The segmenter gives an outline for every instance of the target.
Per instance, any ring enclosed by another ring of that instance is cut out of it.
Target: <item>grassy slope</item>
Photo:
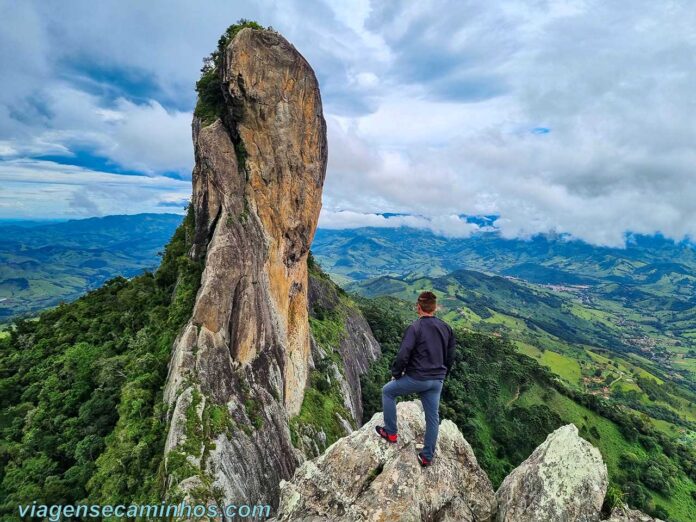
[[[560,416],[564,422],[572,423],[579,427],[581,434],[600,450],[609,472],[610,480],[616,482],[625,474],[620,465],[620,457],[625,454],[632,453],[643,459],[651,459],[651,453],[647,452],[640,443],[627,441],[615,423],[607,419],[554,390],[550,392],[542,390],[538,385],[522,393],[518,400],[518,404],[525,406],[537,404],[545,404]],[[662,506],[677,520],[696,520],[696,503],[691,495],[691,491],[696,491],[694,482],[684,476],[679,475],[676,479],[677,483],[670,495],[666,496],[654,491],[650,491],[650,495],[655,503]],[[599,436],[594,436],[591,427],[595,429]]]
[[[696,395],[683,385],[684,381],[680,375],[670,374],[660,369],[657,363],[629,351],[633,349],[629,340],[633,333],[626,332],[621,318],[611,312],[592,307],[563,292],[554,292],[541,286],[468,271],[459,271],[450,275],[436,278],[405,278],[383,277],[351,285],[350,288],[370,297],[389,295],[413,301],[422,289],[435,289],[441,295],[442,316],[451,323],[470,329],[504,336],[514,340],[520,351],[532,357],[561,377],[570,386],[587,392],[602,393],[605,385],[609,385],[609,395],[618,390],[635,390],[642,404],[648,406],[652,404],[677,415],[667,420],[663,415],[642,409],[650,414],[652,419],[673,422],[681,418],[681,423],[667,432],[682,439],[695,435],[691,405]],[[649,378],[662,385],[668,378],[671,382],[668,392],[672,404],[651,400],[636,383],[638,377]]]

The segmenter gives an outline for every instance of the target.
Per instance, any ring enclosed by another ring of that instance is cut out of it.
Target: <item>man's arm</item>
[[[446,358],[447,374],[449,374],[453,366],[454,362],[455,353],[456,347],[456,340],[454,334],[452,330],[450,330],[450,335],[447,350]]]
[[[415,328],[411,324],[407,329],[402,340],[399,351],[391,369],[392,376],[395,378],[399,378],[402,374],[407,365],[412,351],[416,344]]]

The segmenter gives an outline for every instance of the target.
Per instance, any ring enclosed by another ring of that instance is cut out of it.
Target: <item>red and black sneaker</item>
[[[431,465],[432,464],[432,460],[427,459],[422,453],[418,453],[417,457],[421,467],[427,467]]]
[[[376,425],[375,430],[379,436],[387,441],[387,442],[392,443],[397,443],[398,434],[389,434],[385,429],[383,426],[377,426]]]

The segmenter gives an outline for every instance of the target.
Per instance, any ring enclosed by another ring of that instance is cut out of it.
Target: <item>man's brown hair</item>
[[[423,312],[428,313],[434,313],[436,309],[437,305],[437,298],[434,293],[429,291],[425,291],[420,294],[417,301],[421,308]]]

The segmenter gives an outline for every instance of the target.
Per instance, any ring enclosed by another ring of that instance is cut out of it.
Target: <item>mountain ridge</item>
[[[0,322],[6,322],[21,314],[34,313],[64,301],[75,299],[87,291],[98,287],[110,278],[118,276],[133,277],[145,270],[154,270],[161,261],[158,256],[182,220],[182,216],[171,214],[142,214],[138,215],[112,216],[54,223],[38,223],[28,227],[0,224]],[[14,282],[19,279],[24,282],[19,288]]]

